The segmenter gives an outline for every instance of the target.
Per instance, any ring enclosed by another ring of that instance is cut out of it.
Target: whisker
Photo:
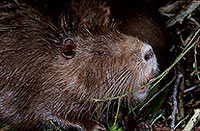
[[[130,78],[131,74],[128,72],[124,75],[126,76],[123,76],[121,80],[120,79],[116,85],[115,85],[113,89],[113,92],[112,96],[115,96],[118,92],[118,95],[122,94],[119,92],[125,88],[125,85],[129,85],[130,84],[126,81]]]
[[[131,83],[132,79],[132,75],[129,73],[127,76],[127,78],[125,82],[127,83],[124,83],[124,84],[120,91],[122,95],[123,94],[125,93],[125,92],[128,88],[127,87],[131,85],[133,86]]]
[[[126,70],[123,70],[116,75],[116,76],[120,75],[119,76],[116,81],[114,76],[111,82],[113,81],[113,83],[109,88],[107,91],[108,94],[106,96],[107,98],[110,94],[111,92],[112,94],[113,89],[118,82],[120,82],[120,81],[123,77],[123,76],[127,74],[128,70],[124,69]]]

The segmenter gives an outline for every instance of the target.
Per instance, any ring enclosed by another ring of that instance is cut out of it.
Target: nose
[[[146,43],[143,51],[143,56],[145,61],[147,61],[151,59],[154,55],[154,54],[153,50],[151,46],[147,44]]]

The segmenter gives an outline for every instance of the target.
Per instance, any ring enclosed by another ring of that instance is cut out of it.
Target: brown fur
[[[0,118],[4,121],[13,126],[22,130],[30,130],[41,129],[41,123],[47,123],[51,120],[67,130],[74,128],[78,130],[105,130],[104,126],[100,124],[94,116],[101,116],[106,108],[111,106],[111,101],[101,102],[94,102],[93,98],[96,99],[104,99],[121,95],[129,92],[141,86],[146,83],[148,79],[153,77],[157,69],[157,63],[154,53],[150,58],[147,52],[152,50],[150,46],[145,44],[138,39],[133,37],[127,36],[108,26],[102,27],[97,25],[81,26],[81,28],[69,33],[65,30],[59,30],[51,23],[43,17],[35,10],[23,3],[19,3],[5,1],[1,1],[0,4],[0,109]],[[146,97],[148,90],[142,89],[132,93],[122,99],[125,104],[129,106],[133,105],[136,101],[141,101]],[[71,58],[67,58],[63,55],[70,55]],[[63,29],[67,28],[64,23]],[[65,42],[70,45],[65,45]],[[74,52],[74,55],[69,54]],[[68,50],[72,51],[66,53]]]

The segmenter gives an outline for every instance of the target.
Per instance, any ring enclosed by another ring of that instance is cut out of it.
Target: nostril
[[[147,61],[152,58],[153,54],[153,53],[152,49],[149,49],[149,50],[145,52],[144,59]]]

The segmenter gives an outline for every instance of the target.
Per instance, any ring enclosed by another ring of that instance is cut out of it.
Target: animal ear
[[[63,42],[62,50],[62,54],[64,57],[68,59],[72,59],[76,54],[76,47],[77,47],[72,39],[67,38],[67,40],[66,38]]]

